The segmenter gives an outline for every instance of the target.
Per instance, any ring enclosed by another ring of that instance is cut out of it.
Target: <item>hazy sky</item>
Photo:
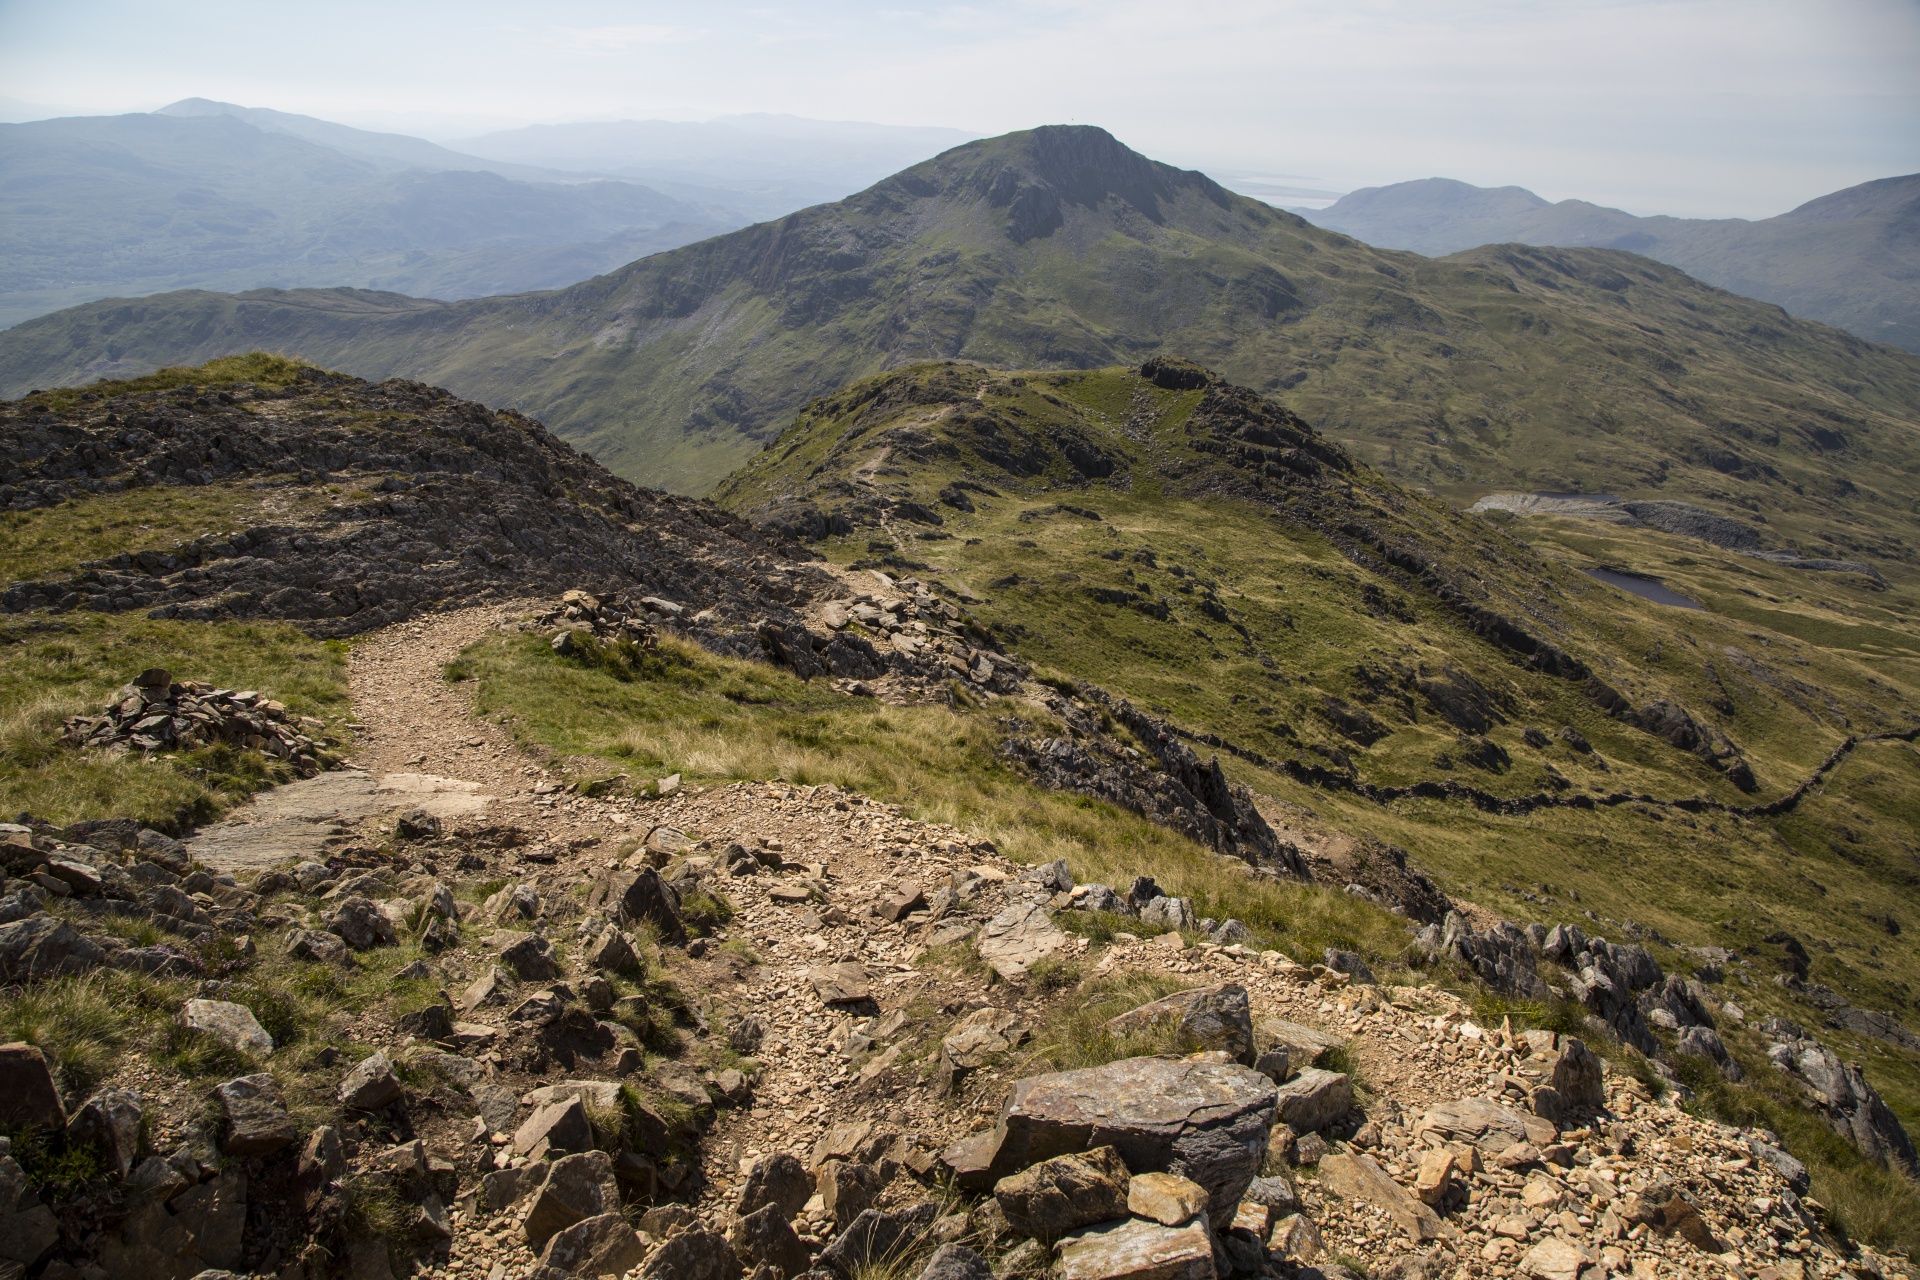
[[[998,132],[1049,122],[1099,123],[1149,155],[1216,173],[1340,189],[1435,175],[1596,200],[1642,213],[1762,216],[1868,178],[1920,171],[1920,0],[987,0],[972,4],[613,3],[608,0],[328,0],[324,3],[218,0],[0,0],[0,95],[36,103],[132,111],[195,95],[448,136],[503,123],[763,111]]]

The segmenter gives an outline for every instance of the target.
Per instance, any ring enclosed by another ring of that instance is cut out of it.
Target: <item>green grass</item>
[[[61,824],[85,818],[126,816],[169,831],[209,820],[231,804],[266,785],[291,779],[290,767],[262,753],[217,746],[144,758],[78,751],[59,742],[61,720],[73,714],[98,714],[112,692],[146,667],[164,666],[178,679],[200,679],[226,688],[254,688],[269,692],[298,714],[317,716],[335,727],[344,721],[347,707],[345,644],[315,640],[287,624],[257,622],[216,624],[151,620],[133,615],[73,614],[11,616],[0,620],[0,814],[28,813]]]
[[[131,379],[101,380],[83,388],[59,387],[37,392],[33,401],[59,413],[115,395],[170,391],[189,386],[209,391],[247,383],[266,389],[285,389],[318,370],[306,362],[260,351],[241,354],[223,355],[194,366],[171,365]]]
[[[316,490],[258,486],[251,483],[225,483],[194,487],[152,486],[111,494],[77,497],[47,508],[0,512],[0,584],[43,578],[73,570],[84,562],[144,551],[164,552],[202,535],[231,533],[256,525],[285,522],[325,505],[326,495]]]
[[[1176,977],[1151,973],[1131,973],[1121,976],[1093,979],[1081,984],[1070,999],[1053,1001],[1047,1008],[1044,1021],[1033,1029],[1033,1041],[1019,1055],[1018,1075],[1096,1066],[1122,1058],[1181,1051],[1177,1025],[1171,1022],[1158,1023],[1137,1034],[1115,1037],[1104,1028],[1107,1020],[1194,984]]]

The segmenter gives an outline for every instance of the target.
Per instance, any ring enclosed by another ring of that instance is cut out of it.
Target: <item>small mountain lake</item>
[[[1704,606],[1692,599],[1672,590],[1653,578],[1602,568],[1590,568],[1583,571],[1588,575],[1617,588],[1645,599],[1671,607],[1698,610],[1704,610]]]

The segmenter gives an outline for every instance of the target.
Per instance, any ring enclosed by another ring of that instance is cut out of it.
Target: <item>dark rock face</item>
[[[1071,736],[1056,738],[1009,737],[1001,749],[1006,758],[1041,785],[1103,799],[1208,846],[1294,878],[1311,878],[1297,851],[1277,836],[1256,809],[1250,790],[1228,780],[1217,759],[1203,762],[1167,725],[1090,685],[1080,686],[1082,695],[1102,706],[1152,752],[1160,768],[1128,755],[1082,710],[1057,697],[1049,703],[1067,723]]]
[[[84,565],[73,576],[12,585],[0,594],[0,611],[80,608],[116,612],[142,608],[165,618],[286,618],[323,637],[357,634],[435,606],[518,592],[631,588],[712,606],[738,626],[770,614],[789,622],[797,584],[770,559],[793,549],[711,504],[643,490],[618,479],[532,421],[510,410],[497,413],[422,384],[395,380],[378,384],[316,371],[283,392],[240,386],[216,392],[192,388],[114,396],[59,414],[0,405],[0,504],[21,510],[150,485],[196,486],[272,476],[342,491],[312,516]]]

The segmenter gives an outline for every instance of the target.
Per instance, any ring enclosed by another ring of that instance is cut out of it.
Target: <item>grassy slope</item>
[[[1784,539],[1903,556],[1912,518],[1920,360],[1704,286],[1673,269],[1615,251],[1489,247],[1438,261],[1373,249],[1071,131],[1039,131],[969,144],[841,202],[644,260],[557,293],[439,305],[345,290],[182,295],[98,304],[19,326],[0,337],[0,383],[14,390],[264,345],[363,374],[415,376],[542,417],[623,475],[686,492],[705,492],[812,396],[884,368],[924,358],[962,357],[1005,367],[1091,367],[1176,350],[1274,393],[1392,475],[1458,496],[1492,487],[1617,490],[1762,512]],[[1062,224],[1048,234],[1013,238],[1001,174],[1036,201],[1057,200]]]
[[[270,693],[298,714],[323,718],[337,735],[347,715],[345,644],[319,642],[285,624],[170,622],[125,615],[70,614],[50,616],[27,614],[0,619],[0,811],[10,819],[23,811],[55,824],[105,816],[128,816],[169,831],[208,820],[252,790],[293,777],[288,767],[258,753],[214,747],[147,758],[78,752],[55,744],[61,719],[72,714],[96,714],[114,691],[146,667],[163,666],[178,679],[197,679],[230,689],[258,689]]]
[[[980,379],[979,405],[1042,434],[1071,425],[1124,441],[1129,464],[1107,482],[1071,485],[1063,468],[1024,483],[985,462],[942,404],[853,408],[879,382],[822,402],[723,490],[722,502],[744,511],[775,509],[788,494],[828,499],[837,481],[891,446],[875,485],[929,503],[955,474],[986,481],[1003,496],[972,495],[973,515],[943,507],[943,534],[903,522],[821,544],[830,559],[910,561],[985,600],[971,609],[1044,669],[1095,681],[1196,730],[1212,731],[1264,755],[1326,765],[1336,749],[1371,783],[1452,777],[1504,796],[1539,791],[1550,767],[1579,790],[1750,803],[1703,763],[1603,714],[1568,684],[1518,667],[1430,599],[1359,569],[1313,531],[1232,499],[1170,496],[1162,479],[1183,449],[1181,425],[1199,393],[1164,392],[1125,371]],[[1768,982],[1779,953],[1762,940],[1782,928],[1809,943],[1815,977],[1863,1005],[1913,1018],[1920,946],[1883,923],[1908,910],[1920,809],[1920,756],[1906,743],[1862,748],[1806,803],[1784,818],[1747,818],[1640,804],[1495,817],[1463,803],[1425,799],[1382,806],[1227,757],[1228,769],[1260,792],[1334,827],[1402,846],[1457,894],[1521,920],[1576,921],[1616,936],[1632,920],[1679,944],[1729,946],[1753,955],[1760,984],[1727,989],[1754,1015],[1775,1011],[1818,1027],[1821,1018]],[[1594,526],[1568,527],[1538,555],[1498,526],[1404,494],[1402,511],[1487,588],[1642,704],[1672,696],[1719,725],[1748,752],[1767,799],[1785,793],[1848,734],[1903,729],[1920,722],[1920,670],[1904,657],[1828,640],[1862,626],[1910,639],[1913,584],[1875,593],[1853,576],[1798,574],[1675,539],[1604,532],[1618,544],[1605,556],[1579,556],[1564,539],[1592,538]],[[1504,721],[1487,731],[1513,761],[1499,774],[1461,764],[1454,730],[1417,697],[1367,699],[1359,667],[1463,669],[1500,697]],[[1576,569],[1596,561],[1633,567],[1686,548],[1690,576],[1673,583],[1707,601],[1756,607],[1704,613],[1664,609],[1591,581]],[[1908,1121],[1920,1121],[1920,1067],[1886,1045],[1823,1032],[1866,1062]],[[1368,708],[1391,732],[1369,748],[1343,737],[1319,711],[1328,694]],[[1167,620],[1094,599],[1089,588],[1133,591],[1171,604]],[[950,455],[920,464],[900,445],[907,423],[934,443],[919,452]],[[1590,739],[1606,769],[1554,736],[1569,723]],[[1032,518],[1057,500],[1100,513],[1098,521],[1061,514]],[[1405,604],[1401,616],[1368,605],[1369,583]],[[1200,612],[1209,591],[1247,635]],[[946,371],[931,366],[894,377],[937,381]],[[1551,735],[1541,750],[1523,741],[1530,725]],[[1662,949],[1666,962],[1690,969],[1688,953]]]

